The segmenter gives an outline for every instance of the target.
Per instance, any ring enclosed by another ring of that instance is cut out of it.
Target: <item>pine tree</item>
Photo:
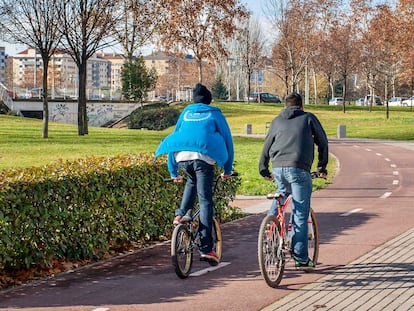
[[[212,96],[214,100],[227,100],[228,98],[228,91],[222,80],[222,78],[220,74],[219,76],[217,76],[215,81],[212,87]]]
[[[149,70],[146,68],[144,59],[141,55],[134,60],[126,62],[123,67],[122,74],[122,93],[126,100],[131,100],[141,102],[147,95],[148,91],[154,90],[156,85],[157,79],[157,74],[155,69],[153,68]]]

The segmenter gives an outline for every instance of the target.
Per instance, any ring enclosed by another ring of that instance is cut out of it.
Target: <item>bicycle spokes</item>
[[[180,278],[187,278],[191,270],[193,253],[192,250],[191,234],[188,229],[186,225],[181,225],[177,226],[174,230],[172,239],[171,252],[171,256],[173,265],[175,269],[176,273]]]
[[[285,257],[283,249],[283,241],[278,228],[278,221],[275,216],[267,216],[262,222],[259,233],[258,246],[258,257],[260,269],[263,276],[269,286],[275,287],[279,284],[283,274],[285,261]]]

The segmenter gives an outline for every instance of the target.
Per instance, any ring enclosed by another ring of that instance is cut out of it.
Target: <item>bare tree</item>
[[[114,33],[114,37],[120,44],[125,53],[125,56],[128,61],[132,61],[132,59],[138,50],[150,42],[155,32],[160,25],[165,10],[162,10],[161,2],[156,0],[121,0],[122,17],[119,23],[115,24]]]
[[[400,50],[398,46],[397,38],[401,36],[398,31],[402,30],[398,26],[400,23],[392,13],[391,7],[387,5],[379,5],[372,20],[370,29],[376,39],[376,44],[380,54],[379,55],[376,67],[379,74],[379,81],[384,87],[384,105],[386,105],[386,117],[389,118],[389,109],[388,105],[389,91],[389,87],[394,90],[392,95],[395,96],[395,82],[397,78],[397,74],[400,70],[402,64],[400,60]]]
[[[332,45],[332,49],[330,52],[335,54],[336,64],[336,69],[342,81],[343,113],[346,109],[346,102],[347,98],[348,86],[347,82],[350,74],[354,71],[356,64],[356,57],[357,49],[355,43],[352,36],[351,27],[350,22],[344,24],[334,23],[332,30],[332,39],[335,39],[336,43]]]
[[[113,0],[66,0],[60,1],[63,12],[60,23],[62,32],[64,36],[63,44],[69,51],[78,68],[79,83],[78,98],[78,134],[83,135],[88,134],[88,125],[86,104],[87,68],[87,62],[98,50],[115,43],[111,37],[114,26],[118,23],[120,14],[119,1]]]
[[[320,43],[318,40],[318,32],[326,26],[327,17],[331,7],[335,7],[337,0],[326,0],[322,1],[314,0],[267,0],[266,4],[268,15],[275,31],[273,35],[275,43],[272,53],[272,60],[279,72],[279,76],[284,82],[286,86],[286,92],[297,91],[302,80],[305,80],[305,96],[308,92],[308,68],[312,63],[312,59],[317,56],[318,46]]]
[[[372,22],[375,15],[376,9],[371,0],[353,0],[351,4],[352,15],[355,22],[354,26],[359,35],[356,39],[359,41],[359,49],[361,54],[360,56],[359,63],[366,78],[367,85],[370,95],[369,110],[370,112],[375,101],[376,85],[378,77],[378,70],[377,66],[380,58],[380,51],[375,33],[372,27]]]
[[[309,60],[311,49],[310,44],[310,36],[314,31],[314,22],[313,16],[314,9],[312,1],[292,0],[268,0],[267,6],[271,16],[272,24],[277,31],[275,33],[276,50],[273,51],[273,60],[275,64],[279,64],[281,70],[284,74],[284,80],[287,85],[287,92],[297,91],[299,82],[306,67]]]
[[[414,0],[399,0],[398,5],[396,9],[396,16],[400,22],[398,28],[399,30],[397,38],[400,44],[400,55],[402,60],[403,66],[402,78],[409,82],[410,96],[414,96],[414,36],[412,35],[414,32]],[[412,105],[410,109],[413,109]]]
[[[192,52],[198,64],[199,76],[199,82],[203,82],[202,65],[204,60],[217,60],[221,57],[228,57],[225,48],[226,39],[232,36],[236,28],[235,21],[246,14],[244,6],[241,5],[239,0],[224,0],[220,1],[212,0],[196,0],[192,1],[170,0],[164,0],[165,9],[168,13],[165,21],[159,31],[161,43],[166,50],[180,53]]]
[[[261,66],[264,54],[264,49],[265,43],[262,30],[259,23],[258,19],[245,19],[246,23],[244,23],[244,26],[241,31],[241,36],[240,40],[241,44],[240,49],[240,55],[242,67],[246,75],[246,94],[245,94],[249,102],[249,95],[251,92],[251,83],[252,79],[257,81],[258,77],[252,77],[255,71],[258,73]]]
[[[42,138],[48,138],[48,124],[49,120],[48,97],[48,69],[51,58],[60,42],[61,36],[58,27],[58,19],[62,12],[58,0],[3,0],[0,6],[1,17],[0,20],[0,26],[3,30],[10,41],[25,44],[35,50],[35,55],[38,51],[41,55],[43,66],[43,78],[42,82],[43,94],[43,117]],[[36,63],[34,65],[33,73],[37,72]]]

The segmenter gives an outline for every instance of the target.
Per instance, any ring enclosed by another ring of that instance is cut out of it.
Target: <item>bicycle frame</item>
[[[277,206],[277,213],[276,217],[280,225],[279,229],[280,235],[282,239],[280,240],[285,244],[286,249],[290,250],[293,232],[292,233],[293,228],[292,221],[292,213],[290,214],[289,221],[286,226],[285,214],[286,210],[291,203],[293,198],[291,194],[286,197],[284,194],[271,194],[266,197],[269,199],[276,200]],[[313,225],[312,224],[311,213],[309,213],[308,219],[307,224],[308,222],[308,235],[310,240],[313,239],[314,233]],[[285,197],[285,199],[282,205],[282,201]]]
[[[286,257],[293,258],[292,242],[293,232],[292,220],[293,208],[290,210],[289,221],[287,215],[288,206],[292,204],[293,199],[292,195],[280,194],[269,194],[266,198],[277,201],[272,203],[277,205],[276,207],[277,215],[266,215],[260,224],[258,240],[258,258],[260,270],[263,277],[267,284],[271,287],[277,287],[282,279],[285,268],[286,261]],[[319,249],[319,233],[317,220],[314,211],[310,207],[308,222],[308,254],[310,259],[317,264]],[[311,172],[312,178],[316,178],[319,174]]]
[[[277,213],[276,217],[279,223],[279,233],[282,239],[280,240],[286,244],[286,242],[290,242],[285,238],[289,237],[289,232],[291,232],[292,228],[292,224],[291,220],[292,216],[291,214],[288,225],[286,231],[285,212],[292,200],[292,196],[288,194],[287,198],[284,194],[271,194],[266,197],[271,200],[276,200],[277,208]],[[282,205],[282,200],[285,198],[285,199]]]
[[[188,277],[190,273],[193,259],[193,252],[195,248],[200,248],[201,243],[198,220],[199,222],[200,208],[195,208],[190,210],[182,218],[182,222],[175,227],[173,233],[171,241],[171,253],[172,263],[175,269],[177,276],[184,279]],[[219,260],[221,259],[222,249],[222,237],[219,222],[213,217],[213,226],[212,231],[214,243],[214,249]],[[217,185],[222,176],[218,175],[214,182],[213,189],[213,197],[217,189]],[[218,263],[214,261],[208,261],[211,266],[217,265]],[[174,181],[174,179],[164,179],[164,181]],[[236,171],[231,176],[237,176]],[[194,213],[191,212],[195,209]],[[185,216],[188,217],[184,220]]]

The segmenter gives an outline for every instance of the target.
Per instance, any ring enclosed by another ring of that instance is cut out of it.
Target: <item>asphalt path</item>
[[[349,263],[414,226],[413,196],[414,192],[414,148],[408,144],[343,139],[330,141],[330,151],[338,160],[339,165],[333,184],[313,194],[312,205],[316,211],[321,235],[320,256],[316,272],[310,273],[295,271],[290,260],[279,288],[275,289],[268,287],[260,275],[257,259],[257,237],[259,225],[264,213],[256,213],[240,220],[222,225],[224,243],[222,263],[214,271],[208,271],[209,265],[194,258],[193,275],[184,280],[177,278],[171,266],[169,242],[106,261],[0,292],[0,310],[80,310],[84,311],[145,310],[259,310],[279,299]],[[254,202],[257,206],[269,204],[263,199]]]

